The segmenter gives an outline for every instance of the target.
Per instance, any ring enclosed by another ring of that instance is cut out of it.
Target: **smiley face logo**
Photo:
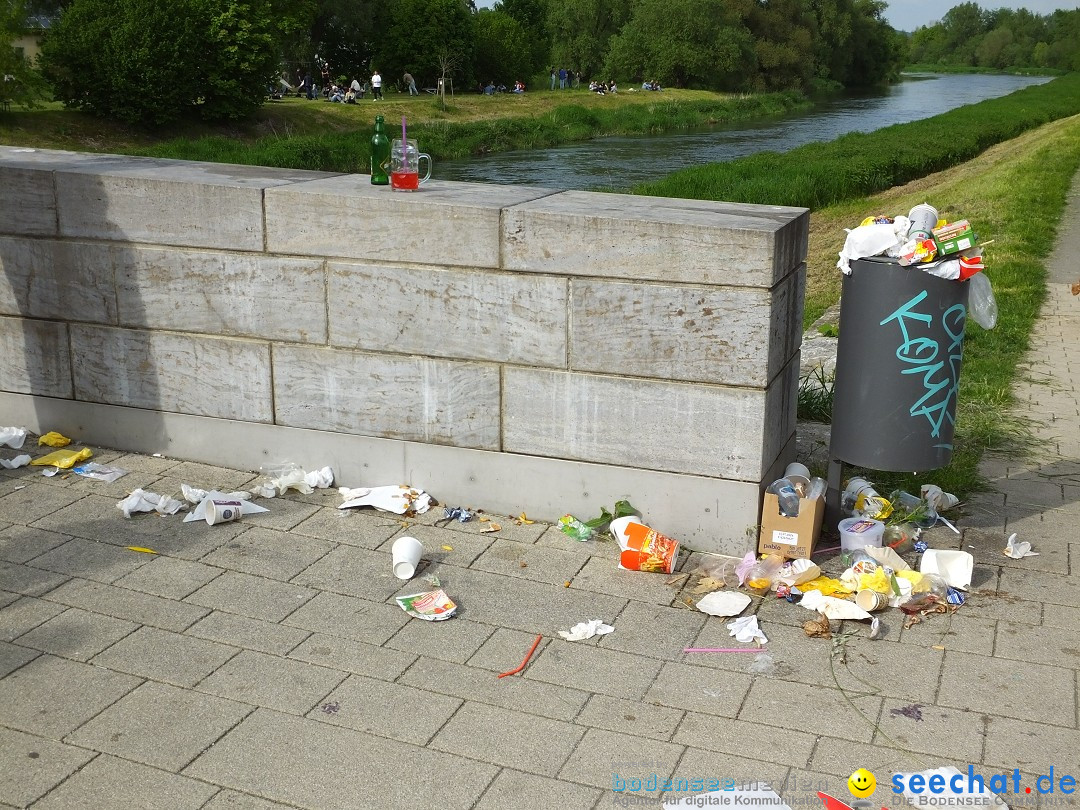
[[[848,782],[848,788],[851,794],[857,798],[865,798],[873,794],[876,788],[876,781],[874,776],[871,772],[864,768],[860,768],[850,775]]]

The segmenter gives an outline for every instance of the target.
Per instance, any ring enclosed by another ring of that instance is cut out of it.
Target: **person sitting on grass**
[[[495,91],[495,86],[493,81],[489,81],[488,85],[485,86],[483,91],[485,95],[494,95]]]
[[[589,83],[589,90],[598,94],[603,95],[605,94],[605,89],[603,85],[594,80]]]
[[[514,88],[512,92],[516,94],[521,94],[525,92],[525,87],[524,83],[520,80],[516,80],[515,83]]]
[[[328,95],[328,101],[336,103],[344,103],[345,97],[340,87],[335,84],[331,86]]]

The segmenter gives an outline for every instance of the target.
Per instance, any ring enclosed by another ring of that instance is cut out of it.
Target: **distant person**
[[[371,85],[373,100],[376,101],[382,99],[382,77],[376,69],[371,78]]]
[[[363,88],[358,79],[354,77],[351,82],[349,88],[352,93],[356,96],[363,98]]]
[[[556,85],[557,77],[557,73],[555,68],[551,66],[550,71],[550,88],[553,92]]]
[[[411,73],[405,72],[403,75],[403,80],[406,84],[408,88],[410,96],[414,96],[418,95],[415,80]]]
[[[609,83],[609,92],[617,95],[617,86],[616,81],[612,79]]]
[[[566,68],[561,68],[558,73],[559,77],[560,89],[567,89],[567,80],[568,74]]]
[[[516,94],[521,94],[525,92],[525,87],[524,83],[520,80],[516,80],[514,87],[512,92]]]
[[[306,92],[306,96],[309,100],[313,100],[315,97],[315,91],[310,71],[305,74],[303,81],[303,86]]]
[[[489,81],[488,85],[485,86],[483,91],[485,95],[494,95],[496,89],[493,81]]]

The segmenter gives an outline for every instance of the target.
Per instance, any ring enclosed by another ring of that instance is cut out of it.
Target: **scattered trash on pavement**
[[[190,522],[204,520],[210,525],[238,520],[241,516],[269,512],[267,508],[258,505],[245,498],[239,497],[237,493],[223,493],[211,489],[198,503],[193,510],[185,516],[184,522]],[[190,489],[193,494],[199,490]]]
[[[159,553],[152,549],[146,547],[132,546],[127,546],[126,549],[136,552],[156,555]]]
[[[429,510],[433,502],[431,496],[422,490],[404,485],[389,485],[370,488],[358,488],[338,487],[345,501],[337,508],[342,509],[369,506],[384,511],[400,514],[416,513],[421,514]]]
[[[619,560],[619,567],[624,569],[669,574],[673,572],[677,562],[679,547],[678,542],[645,525],[635,516],[627,516],[611,521],[610,530],[622,549]]]
[[[1006,548],[1003,553],[1006,556],[1013,559],[1021,559],[1028,556],[1038,556],[1039,553],[1031,550],[1032,546],[1029,541],[1017,541],[1017,533],[1012,533],[1007,540]]]
[[[38,446],[48,446],[56,448],[64,447],[70,444],[72,440],[55,431],[51,431],[38,437]]]
[[[569,641],[577,641],[590,639],[597,635],[605,635],[614,631],[614,627],[604,624],[602,620],[598,619],[594,619],[576,624],[568,631],[558,631],[560,636]]]
[[[444,507],[444,521],[449,521],[456,520],[461,523],[466,523],[470,521],[474,518],[474,512],[462,507]]]
[[[0,427],[0,447],[5,446],[15,449],[21,449],[24,443],[27,433],[25,428],[13,427]]]
[[[187,507],[184,503],[169,496],[146,491],[140,488],[135,490],[123,499],[118,502],[117,506],[124,514],[125,518],[130,518],[135,512],[156,512],[162,515],[172,515]]]
[[[747,594],[736,591],[726,590],[719,590],[708,594],[697,603],[697,609],[712,616],[725,617],[737,616],[753,601]]]
[[[310,494],[317,488],[327,488],[333,484],[334,476],[331,468],[327,466],[311,472],[307,472],[293,461],[280,464],[267,466],[262,468],[263,477],[253,490],[253,494],[267,498],[272,498],[283,494],[291,488],[302,494]]]
[[[4,459],[0,459],[0,467],[7,469],[15,469],[29,465],[31,461],[31,456],[27,454],[21,454],[10,460]]]
[[[83,477],[107,482],[111,483],[128,474],[128,470],[117,467],[102,465],[95,462],[88,462],[85,464],[77,465],[71,468],[73,472]]]
[[[761,630],[758,624],[758,618],[755,614],[749,616],[737,618],[730,622],[726,625],[730,633],[730,635],[740,642],[745,643],[757,642],[759,644],[764,644],[768,643],[768,639]]]
[[[542,634],[538,634],[533,642],[521,664],[517,667],[499,674],[496,676],[500,679],[506,677],[511,676],[520,672],[525,668],[543,637]]]
[[[77,449],[60,449],[34,459],[30,463],[34,466],[54,466],[63,469],[69,469],[79,462],[91,458],[93,454],[89,448],[81,448]]]
[[[804,608],[818,612],[829,619],[851,620],[872,619],[870,613],[860,607],[853,602],[830,596],[825,596],[819,591],[807,591],[799,603]]]
[[[959,589],[967,589],[970,585],[973,571],[974,559],[970,553],[963,551],[947,549],[928,549],[923,554],[920,563],[920,573],[927,574],[935,574],[941,576],[949,587]]]
[[[574,539],[581,541],[587,541],[597,534],[609,529],[611,522],[621,518],[634,516],[639,518],[640,514],[627,500],[620,500],[615,503],[614,512],[609,512],[606,507],[601,507],[601,514],[597,517],[587,521],[582,521],[571,514],[564,515],[559,521],[561,531]]]
[[[407,580],[413,577],[418,566],[423,552],[423,545],[417,538],[409,536],[403,536],[396,539],[391,547],[392,559],[392,568],[395,578]]]
[[[396,601],[402,609],[412,617],[428,621],[441,621],[451,618],[456,611],[457,606],[441,588],[429,592],[397,597]]]
[[[802,627],[807,637],[830,639],[832,635],[830,621],[826,615],[822,614],[818,618],[809,620],[803,623]]]

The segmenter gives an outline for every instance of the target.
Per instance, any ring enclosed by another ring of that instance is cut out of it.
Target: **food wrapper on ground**
[[[333,484],[333,471],[327,466],[312,472],[307,472],[297,464],[288,461],[288,463],[262,468],[265,478],[260,480],[252,493],[261,497],[272,498],[283,494],[292,488],[302,494],[311,494],[315,488],[326,488]]]
[[[758,624],[758,617],[754,615],[737,618],[726,625],[731,636],[735,638],[737,642],[746,643],[757,642],[760,644],[764,644],[768,643],[768,639],[761,630]]]
[[[405,596],[397,597],[396,601],[403,610],[411,616],[428,621],[441,621],[451,618],[456,611],[457,606],[441,588],[432,591]]]
[[[628,570],[634,570],[671,574],[677,562],[679,543],[674,540],[641,523],[634,515],[613,520],[609,528],[612,534],[618,541],[622,550],[618,567]]]
[[[345,501],[337,508],[342,509],[367,506],[371,506],[377,509],[398,514],[404,514],[411,511],[420,514],[426,512],[432,504],[431,496],[420,489],[403,485],[367,488],[356,488],[338,487]]]
[[[71,443],[71,439],[55,431],[51,431],[39,437],[38,444],[40,446],[44,445],[56,448],[65,447]]]
[[[1031,550],[1032,546],[1030,542],[1026,541],[1018,541],[1016,533],[1012,533],[1007,540],[1007,544],[1003,553],[1008,557],[1015,559],[1021,559],[1028,556],[1037,556],[1040,554]]]
[[[852,591],[846,588],[838,579],[822,576],[807,581],[797,586],[804,594],[810,591],[817,591],[827,596],[838,596],[842,597],[850,595]]]
[[[62,469],[69,469],[79,462],[91,458],[93,454],[89,448],[80,448],[78,449],[66,449],[58,450],[32,460],[30,465],[39,466],[55,466]]]
[[[87,462],[89,463],[78,465],[71,468],[73,472],[81,476],[110,483],[127,474],[128,470],[117,467],[102,465],[95,462]]]

